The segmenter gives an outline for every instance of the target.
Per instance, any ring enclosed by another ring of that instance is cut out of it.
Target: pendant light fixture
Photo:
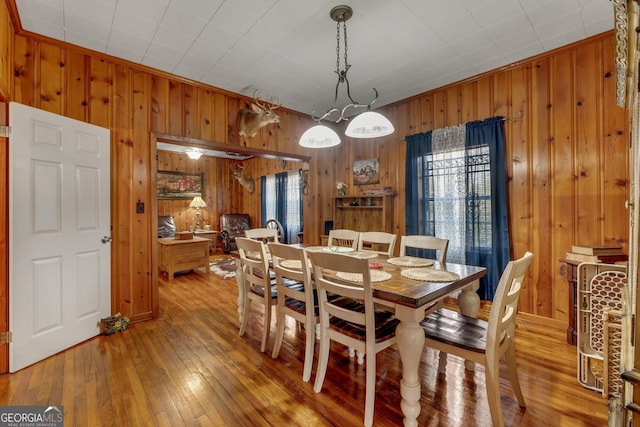
[[[324,120],[332,121],[339,124],[342,120],[351,120],[345,132],[347,136],[355,138],[373,138],[385,136],[394,132],[393,126],[389,120],[379,113],[371,111],[371,107],[378,97],[378,91],[374,88],[375,98],[368,104],[360,104],[351,97],[347,72],[351,66],[348,62],[348,56],[347,51],[348,47],[346,21],[352,17],[353,11],[350,6],[340,5],[331,9],[330,18],[337,22],[336,71],[338,78],[335,89],[333,106],[320,116],[315,116],[315,110],[312,114],[312,119],[319,123],[306,131],[300,139],[299,144],[304,147],[317,148],[330,147],[340,144],[340,139],[336,132],[320,123]],[[341,108],[336,107],[339,88],[342,83],[346,83],[346,93],[350,103]],[[366,111],[351,119],[345,114],[360,108],[366,108]],[[341,49],[341,40],[343,40],[344,50],[344,69],[340,69],[341,61],[340,57]]]

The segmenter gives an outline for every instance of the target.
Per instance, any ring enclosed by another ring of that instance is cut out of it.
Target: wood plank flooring
[[[315,360],[311,383],[303,383],[304,331],[288,320],[283,345],[278,359],[272,359],[271,352],[275,330],[275,315],[267,354],[259,352],[262,312],[254,305],[250,324],[244,337],[238,337],[237,290],[235,279],[222,280],[217,275],[192,274],[178,275],[172,283],[160,278],[160,315],[156,320],[132,324],[125,332],[95,338],[13,374],[0,376],[0,405],[64,405],[65,426],[356,426],[363,423],[365,366],[348,357],[347,350],[337,345],[332,346],[330,364],[322,393],[314,394]],[[576,379],[576,348],[564,342],[564,332],[520,323],[517,335],[518,370],[528,408],[520,410],[507,380],[501,381],[502,405],[507,425],[528,427],[551,426],[603,426],[607,424],[607,404],[599,394],[582,387]],[[422,360],[422,392],[419,426],[467,427],[491,425],[484,383],[484,368],[479,366],[474,373],[465,371],[461,360],[450,355],[446,375],[437,376],[437,352],[425,348]],[[401,426],[402,422],[399,401],[400,361],[395,346],[378,355],[377,390],[374,421],[375,426]]]

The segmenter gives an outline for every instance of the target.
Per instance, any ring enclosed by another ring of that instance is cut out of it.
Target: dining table
[[[371,271],[379,273],[372,275],[373,297],[378,306],[392,310],[400,321],[396,331],[396,342],[402,366],[402,378],[400,383],[401,409],[404,416],[404,425],[408,427],[418,426],[417,419],[421,410],[420,402],[421,392],[419,369],[425,341],[424,331],[420,323],[426,316],[438,307],[438,303],[453,294],[457,294],[457,299],[461,314],[476,318],[480,307],[480,299],[478,293],[479,281],[487,272],[485,267],[451,263],[439,263],[438,261],[412,257],[391,257],[373,252],[326,246],[308,246],[304,248],[309,252],[320,250],[341,252],[349,256],[369,259]],[[243,279],[240,267],[235,275],[241,293]],[[238,314],[242,313],[242,300],[239,294],[238,305]],[[473,369],[473,362],[465,362],[467,369]]]

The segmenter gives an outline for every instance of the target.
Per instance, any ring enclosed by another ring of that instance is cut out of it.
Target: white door
[[[99,320],[110,315],[110,141],[109,130],[16,103],[10,103],[9,176],[9,330],[13,333],[9,351],[9,370],[13,372],[99,334]]]

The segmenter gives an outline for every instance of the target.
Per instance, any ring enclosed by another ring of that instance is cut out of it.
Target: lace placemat
[[[337,277],[343,280],[358,283],[363,283],[362,274],[356,273],[336,272]],[[371,282],[380,282],[388,280],[392,277],[390,273],[382,271],[376,270],[370,270]]]
[[[345,253],[349,253],[354,251],[354,249],[350,247],[334,246],[328,246],[321,249],[326,252]]]
[[[364,259],[369,259],[378,257],[378,254],[374,252],[368,251],[353,251],[355,252],[350,252],[348,255]]]
[[[305,247],[305,251],[309,252],[313,252],[320,251],[326,248],[326,246],[308,246],[310,247]]]
[[[431,266],[435,263],[433,260],[416,257],[405,256],[403,257],[389,258],[387,261],[388,263],[399,266],[416,267],[426,267]]]
[[[280,262],[280,265],[286,268],[295,269],[301,269],[302,265],[300,260],[289,259],[285,259]],[[311,263],[309,260],[308,263],[309,267],[311,267]]]
[[[457,280],[460,278],[458,274],[446,271],[429,268],[413,268],[409,269],[401,270],[401,276],[416,280],[432,282],[449,282]]]
[[[261,254],[258,252],[247,252],[246,254],[247,258],[249,258],[255,260],[261,260]],[[266,253],[266,257],[267,261],[271,261],[271,255],[270,253]]]

